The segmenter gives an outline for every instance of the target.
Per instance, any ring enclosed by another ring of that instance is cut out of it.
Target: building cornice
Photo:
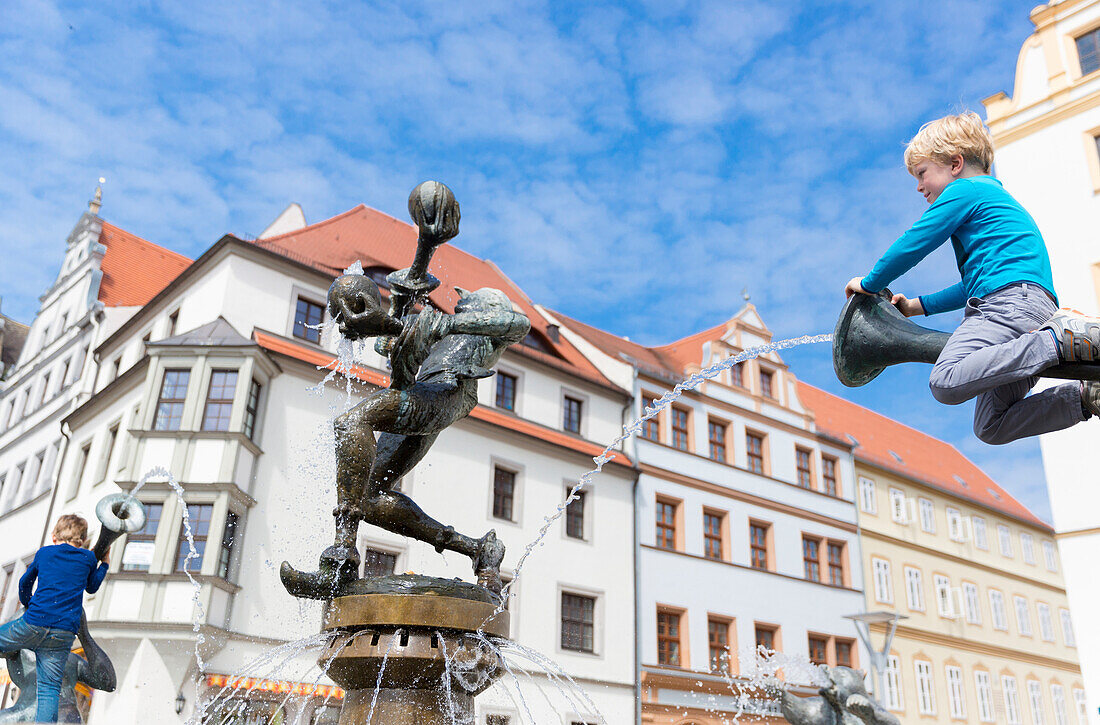
[[[1033,119],[1007,129],[1001,128],[1006,120],[1044,103],[1052,102],[1057,103],[1057,97],[1065,95],[1068,89],[1062,89],[1020,109],[1016,109],[992,122],[992,134],[995,146],[1000,148],[1066,119],[1100,106],[1100,88],[1084,96],[1055,107],[1049,111]],[[1100,70],[1081,79],[1075,83],[1090,82],[1100,76]]]
[[[1016,662],[1026,662],[1030,664],[1057,669],[1080,675],[1081,671],[1078,663],[1072,660],[1066,660],[1042,655],[1028,651],[945,635],[899,624],[896,630],[895,647],[900,640],[910,640],[957,650],[963,650],[977,654],[1003,658]],[[885,631],[885,624],[871,624],[871,630],[877,633]]]
[[[951,561],[955,563],[980,570],[1054,592],[1065,596],[1066,592],[1064,588],[985,564],[967,558],[915,543],[863,527],[860,534],[864,537],[890,543],[906,549],[915,550],[931,556]]]
[[[672,471],[640,461],[639,466],[641,472],[664,480],[776,511],[831,526],[854,533],[859,530],[856,523],[824,515],[818,512],[764,498],[739,490]],[[802,489],[792,484],[741,469],[736,469],[744,473],[812,493],[812,490]],[[851,501],[835,498],[838,502],[851,505]]]

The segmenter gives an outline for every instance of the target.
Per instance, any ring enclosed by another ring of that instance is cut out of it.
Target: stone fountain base
[[[322,629],[339,634],[319,658],[331,678],[346,691],[340,725],[449,725],[453,722],[472,722],[474,698],[498,679],[504,670],[499,657],[484,640],[508,638],[510,617],[505,611],[490,619],[500,599],[483,587],[456,580],[441,580],[412,574],[356,581],[325,606]]]

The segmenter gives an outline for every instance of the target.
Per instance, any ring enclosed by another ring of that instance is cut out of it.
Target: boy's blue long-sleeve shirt
[[[864,289],[871,292],[882,290],[950,238],[962,278],[959,283],[935,293],[919,296],[926,315],[962,308],[969,297],[981,297],[1007,285],[1020,282],[1031,282],[1044,288],[1056,301],[1049,258],[1043,239],[1032,217],[1003,187],[1000,181],[988,175],[958,179],[949,184],[915,224],[893,243],[862,282]]]
[[[107,572],[107,563],[97,564],[95,555],[89,550],[62,543],[41,548],[19,582],[19,599],[27,610],[23,618],[28,624],[77,632],[81,622],[83,592],[95,593],[99,588]],[[38,586],[34,588],[36,578]]]

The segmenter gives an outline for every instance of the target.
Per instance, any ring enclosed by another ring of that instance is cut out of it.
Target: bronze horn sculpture
[[[890,302],[892,295],[888,288],[876,295],[855,294],[847,300],[833,333],[833,359],[835,372],[840,382],[849,387],[858,387],[866,384],[876,377],[888,366],[906,362],[922,362],[934,364],[950,336],[946,333],[925,328],[909,320]],[[1079,380],[1100,380],[1100,363],[1062,363],[1040,372],[1041,377]]]
[[[124,533],[132,533],[144,527],[146,520],[146,512],[142,503],[130,494],[116,493],[107,496],[100,500],[96,507],[96,515],[102,525],[98,539],[92,550],[98,560],[103,560],[110,546]]]

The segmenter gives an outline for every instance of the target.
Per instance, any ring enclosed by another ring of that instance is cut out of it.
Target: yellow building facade
[[[902,615],[891,647],[880,700],[905,723],[1003,723],[1009,725],[1085,725],[1086,694],[1077,659],[1077,645],[1053,531],[950,445],[834,396],[812,389],[802,396],[816,413],[818,428],[849,439],[855,446],[856,490],[866,609]],[[886,637],[885,625],[872,626],[874,645],[880,648]]]

